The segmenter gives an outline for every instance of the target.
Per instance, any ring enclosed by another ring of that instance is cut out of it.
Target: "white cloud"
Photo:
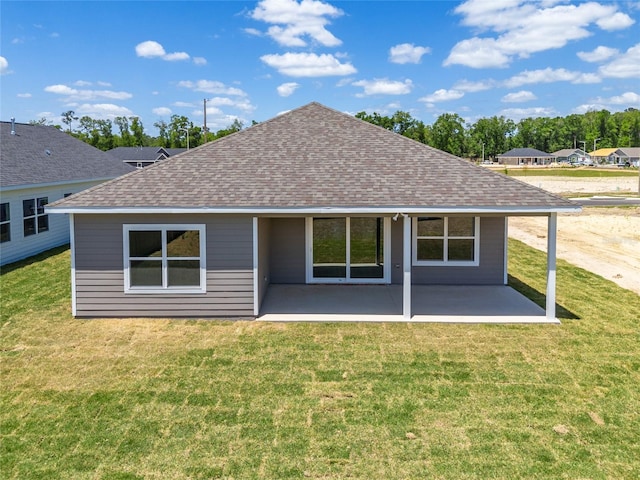
[[[250,103],[250,101],[245,97],[237,97],[233,98],[223,97],[214,97],[207,100],[207,112],[209,112],[210,107],[216,107],[223,106],[230,107],[241,110],[247,112],[253,112],[256,107]]]
[[[1,56],[0,57],[0,75],[3,75],[9,73],[9,64],[5,57]]]
[[[520,103],[530,101],[537,99],[537,97],[532,92],[523,90],[522,91],[510,93],[502,97],[502,102],[509,103]]]
[[[82,80],[79,80],[75,82],[72,84],[79,87],[83,87],[90,86],[93,84],[91,82]]]
[[[600,77],[594,74],[586,74],[579,72],[566,70],[565,68],[555,69],[549,68],[536,70],[526,70],[506,80],[504,83],[505,87],[512,88],[530,84],[535,84],[550,83],[562,81],[570,82],[575,84],[594,83],[598,83],[601,81]]]
[[[498,116],[503,116],[511,119],[517,121],[524,118],[535,117],[553,117],[557,115],[557,113],[554,108],[550,107],[533,107],[531,108],[516,108],[504,109],[498,112]]]
[[[339,46],[342,42],[325,28],[330,23],[329,18],[336,18],[344,15],[341,10],[329,4],[316,0],[304,0],[299,3],[294,0],[262,0],[250,14],[252,19],[274,25],[268,28],[267,34],[279,44],[288,47],[306,47],[308,42],[302,37],[308,37],[313,41],[325,46],[332,47]],[[255,34],[255,32],[244,30],[248,33]]]
[[[614,59],[609,63],[600,67],[599,72],[603,77],[626,78],[636,79],[640,78],[640,43],[628,49],[625,53]]]
[[[424,102],[431,103],[435,103],[447,101],[456,100],[461,98],[465,95],[463,91],[453,90],[439,89],[432,94],[421,98],[418,100]]]
[[[166,53],[163,47],[160,43],[153,41],[145,41],[138,44],[135,48],[137,56],[145,58],[163,57]]]
[[[528,0],[506,0],[499,2],[489,2],[485,0],[468,0],[453,10],[462,17],[462,24],[477,30],[493,32],[494,36],[474,37],[458,42],[452,49],[444,65],[460,64],[474,68],[507,67],[514,58],[525,58],[534,53],[563,47],[569,42],[585,38],[593,34],[588,28],[595,26],[607,30],[627,28],[635,22],[631,17],[618,11],[618,7],[613,4],[604,5],[596,2],[587,2],[576,5],[566,4],[558,5],[554,2],[535,3]]]
[[[294,77],[311,77],[351,75],[358,71],[349,63],[342,63],[334,56],[330,54],[323,54],[319,55],[312,53],[289,53],[291,52],[280,55],[274,54],[263,55],[260,59],[266,64],[278,70],[279,73]]]
[[[187,60],[191,57],[185,52],[176,52],[167,54],[163,46],[159,42],[149,40],[140,43],[135,47],[136,55],[143,58],[160,58],[166,61],[176,61]]]
[[[153,109],[152,108],[152,113],[158,116],[163,117],[167,117],[171,115],[173,111],[169,108],[165,107],[158,107]]]
[[[577,53],[577,56],[584,61],[592,63],[597,62],[601,62],[606,60],[618,54],[620,52],[616,49],[603,46],[599,46],[591,52],[584,52],[582,51]]]
[[[472,93],[472,92],[476,92],[488,90],[496,86],[496,82],[493,80],[476,81],[476,82],[466,80],[462,80],[455,83],[453,87],[454,91],[455,90]]]
[[[133,116],[134,114],[131,110],[123,106],[108,103],[92,104],[85,103],[77,106],[75,110],[76,115],[81,116],[89,116],[98,119],[113,119],[119,116]]]
[[[252,28],[245,28],[244,31],[246,33],[253,36],[262,36],[263,34],[262,32],[256,29]]]
[[[213,94],[239,96],[246,96],[247,94],[242,90],[234,87],[230,87],[219,81],[206,80],[202,79],[195,82],[191,81],[179,81],[177,86],[190,89],[194,91],[198,91]]]
[[[389,55],[389,61],[393,63],[404,64],[411,63],[416,64],[420,63],[422,56],[431,52],[429,47],[416,46],[413,44],[407,43],[403,43],[390,48]]]
[[[68,101],[83,101],[94,100],[102,98],[114,100],[125,100],[133,97],[131,93],[121,91],[101,90],[77,89],[61,84],[46,86],[43,91],[68,97]]]
[[[278,95],[282,97],[287,97],[293,94],[300,86],[301,85],[295,82],[288,82],[280,85],[277,88]]]
[[[18,92],[17,97],[22,98],[31,98],[32,96],[32,94],[30,93],[19,93]]]
[[[356,96],[361,97],[375,95],[403,95],[411,93],[413,86],[412,81],[408,79],[404,81],[395,81],[384,78],[383,79],[365,80],[356,81],[351,84],[354,86],[363,87],[364,91]]]
[[[580,105],[573,110],[574,113],[582,114],[590,111],[594,111],[606,109],[615,111],[631,107],[636,108],[640,108],[640,94],[633,92],[625,92],[623,94],[607,98],[597,97],[591,100],[590,103]]]
[[[194,64],[198,65],[199,66],[203,66],[207,64],[207,62],[206,58],[202,57],[194,57],[193,60]]]
[[[609,31],[622,30],[632,25],[636,22],[627,15],[620,12],[618,12],[612,15],[602,18],[596,22],[599,27],[604,30]]]

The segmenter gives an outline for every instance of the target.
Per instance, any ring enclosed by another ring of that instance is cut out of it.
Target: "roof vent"
[[[12,117],[11,120],[11,135],[15,135],[16,134],[15,129],[15,117]]]

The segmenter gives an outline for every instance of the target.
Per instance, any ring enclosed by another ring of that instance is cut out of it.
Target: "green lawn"
[[[558,299],[563,325],[317,324],[287,324],[194,320],[74,320],[69,313],[69,251],[60,250],[42,260],[3,272],[0,335],[0,477],[9,479],[56,478],[116,479],[295,478],[395,478],[488,479],[543,478],[640,479],[640,297],[602,278],[558,261]],[[514,240],[510,245],[511,284],[542,303],[545,266],[544,255]]]
[[[615,169],[593,168],[534,168],[520,167],[516,168],[504,167],[491,169],[502,173],[506,172],[508,176],[552,176],[582,178],[605,177],[638,177],[638,169]]]

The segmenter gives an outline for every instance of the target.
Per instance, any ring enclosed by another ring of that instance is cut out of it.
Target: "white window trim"
[[[124,293],[129,294],[199,294],[206,293],[206,226],[203,224],[123,224],[123,249],[124,271]],[[132,287],[130,284],[130,276],[129,265],[130,261],[129,250],[129,231],[161,231],[163,236],[162,245],[162,266],[163,286],[159,287]],[[189,260],[200,260],[200,287],[171,287],[167,286],[167,262],[172,259]],[[195,230],[199,231],[199,239],[200,257],[167,257],[166,232],[169,230]]]
[[[1,202],[2,205],[7,205],[7,219],[4,221],[0,222],[0,225],[8,225],[8,229],[9,237],[6,241],[1,243],[7,243],[11,242],[12,238],[11,231],[12,224],[11,226],[11,206],[10,202]]]
[[[391,219],[388,217],[383,217],[383,252],[383,278],[351,278],[350,269],[347,267],[346,278],[317,278],[313,276],[313,219],[322,217],[306,217],[306,284],[338,284],[342,283],[355,284],[391,284]],[[350,266],[350,222],[351,218],[360,218],[356,216],[351,217],[345,217],[347,229],[346,248],[346,263]]]
[[[50,227],[48,218],[48,214],[45,209],[43,204],[43,213],[38,213],[39,204],[39,200],[46,199],[45,205],[49,203],[49,195],[41,197],[30,197],[22,199],[22,215],[23,237],[25,238],[45,233],[50,231]],[[34,210],[34,214],[26,216],[24,214],[24,202],[29,200],[33,200],[35,208]],[[34,233],[27,235],[24,229],[24,221],[34,219]],[[39,228],[39,217],[47,217],[47,227],[44,231]]]
[[[480,217],[474,216],[474,236],[448,236],[448,216],[428,215],[431,216],[444,218],[445,225],[444,236],[435,236],[429,237],[417,235],[418,227],[417,223],[419,218],[425,217],[412,217],[412,266],[463,266],[465,267],[479,266],[480,240]],[[449,239],[474,239],[474,261],[451,261],[447,260],[448,244]],[[444,260],[418,260],[417,255],[417,247],[418,239],[428,239],[426,238],[439,239],[444,239]]]

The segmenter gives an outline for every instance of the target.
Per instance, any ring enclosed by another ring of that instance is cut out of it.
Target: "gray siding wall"
[[[428,266],[412,267],[412,283],[418,285],[438,284],[453,285],[500,285],[504,283],[504,249],[505,217],[480,217],[480,261],[478,267],[440,267]],[[392,283],[402,284],[402,221],[392,222]]]
[[[270,272],[271,274],[270,283],[279,284],[306,284],[305,263],[305,218],[271,218],[271,224],[270,247]]]
[[[259,218],[258,221],[258,306],[261,305],[269,285],[271,276],[270,271],[270,258],[269,260],[270,245],[271,219],[267,218]]]
[[[203,215],[76,215],[74,216],[77,317],[178,317],[253,316],[253,281],[252,218]],[[189,223],[206,224],[207,294],[147,294],[124,294],[124,288],[122,224],[146,224],[156,224]]]

